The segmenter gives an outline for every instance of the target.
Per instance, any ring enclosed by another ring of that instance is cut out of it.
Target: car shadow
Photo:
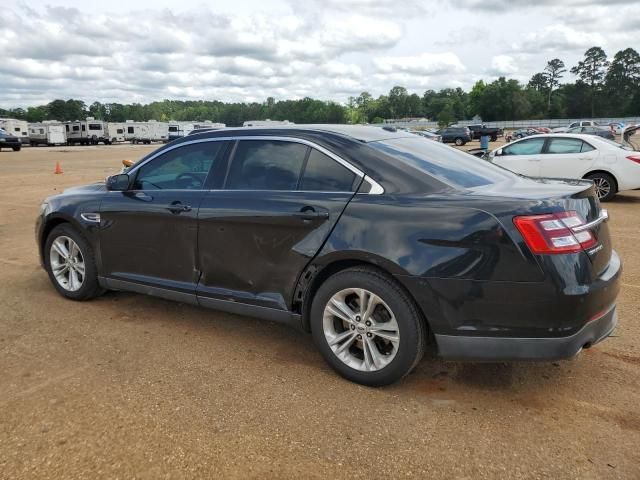
[[[630,195],[618,194],[606,203],[619,204],[629,204],[640,203],[640,196]],[[606,207],[606,204],[602,205]]]

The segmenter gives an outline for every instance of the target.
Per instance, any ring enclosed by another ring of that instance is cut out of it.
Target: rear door
[[[206,304],[208,299],[233,301],[281,310],[289,310],[297,278],[321,247],[359,185],[362,177],[328,151],[291,139],[240,139],[233,147],[224,189],[211,191],[205,196],[199,211],[198,253],[201,275],[197,291],[200,303]]]
[[[503,154],[494,156],[494,163],[498,164],[516,173],[524,175],[536,177],[540,176],[540,162],[543,155],[543,149],[545,144],[546,138],[542,137],[532,137],[501,148]]]
[[[570,178],[581,178],[585,172],[589,171],[591,166],[597,159],[599,152],[588,142],[575,138],[557,137],[549,139],[540,163],[540,176],[547,177]]]

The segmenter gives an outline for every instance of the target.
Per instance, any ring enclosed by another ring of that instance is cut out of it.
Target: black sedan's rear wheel
[[[609,174],[602,172],[597,172],[592,174],[587,175],[586,178],[592,180],[594,183],[596,193],[600,201],[609,201],[617,194],[617,184],[614,178]]]
[[[409,373],[423,356],[425,348],[426,330],[425,324],[413,301],[394,280],[373,268],[359,267],[342,271],[329,278],[319,289],[314,299],[311,310],[311,324],[314,340],[325,359],[336,371],[349,380],[369,386],[381,386],[395,382]]]

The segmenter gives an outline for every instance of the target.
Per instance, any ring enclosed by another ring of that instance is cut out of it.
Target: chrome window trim
[[[194,144],[221,141],[262,140],[267,140],[284,141],[303,144],[315,149],[329,157],[355,174],[358,178],[366,180],[371,186],[370,191],[364,194],[380,195],[384,192],[384,188],[374,180],[367,176],[360,170],[352,165],[347,161],[325,148],[311,141],[294,137],[280,136],[229,136],[190,140],[164,149],[154,154],[143,162],[126,172],[129,175],[133,175],[141,168],[148,163],[161,155],[180,147]],[[274,190],[254,190],[256,191],[272,191]],[[284,190],[290,192],[299,190]],[[223,189],[220,191],[227,191],[227,189]],[[313,191],[316,192],[324,192],[322,191]]]

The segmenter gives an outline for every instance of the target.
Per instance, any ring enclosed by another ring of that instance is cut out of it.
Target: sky
[[[460,88],[469,89],[479,78],[489,82],[503,75],[526,83],[533,74],[542,70],[550,58],[560,58],[571,68],[591,45],[602,46],[611,58],[619,50],[640,45],[640,0],[296,0],[235,0],[231,1],[153,0],[67,0],[63,2],[32,0],[0,0],[2,15],[0,33],[0,107],[6,108],[44,104],[56,98],[75,98],[90,102],[146,103],[161,99],[243,101],[263,101],[270,96],[280,100],[310,97],[341,102],[366,90],[376,97],[399,84],[420,95],[427,89]],[[564,82],[575,80],[567,72]]]

